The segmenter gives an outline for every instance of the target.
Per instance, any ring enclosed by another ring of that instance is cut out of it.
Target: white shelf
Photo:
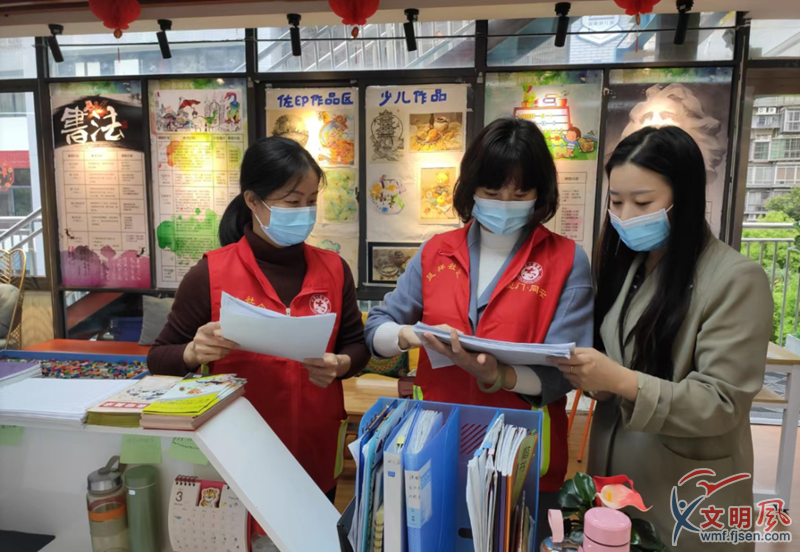
[[[162,496],[162,551],[172,552],[168,542],[166,506],[172,483],[177,475],[193,475],[204,478],[225,480],[282,552],[339,552],[336,524],[340,515],[249,402],[241,397],[195,432],[151,430],[82,425],[66,426],[41,420],[34,421],[3,418],[0,422],[27,427],[19,446],[0,447],[0,496],[16,496],[14,501],[0,501],[0,529],[55,535],[57,539],[45,548],[44,552],[85,552],[91,548],[85,502],[86,476],[103,465],[112,456],[118,453],[123,433],[167,437],[162,442],[163,461],[158,467],[160,492]],[[167,454],[171,437],[191,437],[209,460],[211,466],[197,466],[169,458]]]

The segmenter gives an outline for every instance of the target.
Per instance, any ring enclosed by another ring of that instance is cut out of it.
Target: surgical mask
[[[657,212],[639,216],[623,221],[609,210],[609,217],[612,225],[625,245],[634,251],[641,252],[656,250],[666,245],[669,239],[670,227],[667,212],[673,208],[671,206],[667,209],[661,209]]]
[[[475,196],[472,214],[478,222],[494,234],[505,235],[513,234],[528,224],[536,200],[520,201],[505,201],[485,199]]]
[[[265,234],[276,244],[283,247],[287,247],[299,244],[305,241],[313,230],[316,219],[317,206],[292,208],[270,207],[262,201],[264,205],[271,213],[269,226],[263,225],[256,213],[256,218]]]

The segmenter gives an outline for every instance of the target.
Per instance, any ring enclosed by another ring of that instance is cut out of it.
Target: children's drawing
[[[418,152],[463,151],[463,118],[462,113],[431,113],[429,114],[415,114],[410,116],[410,130],[412,134],[410,151]]]
[[[368,245],[370,246],[370,258],[371,262],[370,283],[395,283],[406,270],[408,262],[412,259],[419,249],[419,245],[408,246],[407,244],[379,244],[373,243]]]
[[[373,152],[372,161],[382,161],[397,162],[401,160],[404,154],[404,145],[403,124],[400,118],[389,110],[385,110],[373,119],[370,129]]]
[[[353,165],[355,160],[355,149],[354,145],[355,134],[357,130],[352,116],[347,114],[332,114],[326,111],[320,111],[318,116],[322,124],[319,134],[319,138],[322,149],[317,159],[325,165]]]
[[[405,204],[401,195],[405,192],[405,188],[399,180],[382,175],[378,181],[370,185],[369,190],[369,196],[372,203],[382,215],[394,215],[398,214],[404,209]]]
[[[456,181],[456,167],[420,168],[420,222],[424,224],[452,224],[458,221],[453,205],[453,192]]]
[[[356,172],[350,169],[331,169],[326,171],[326,186],[322,189],[323,203],[323,222],[338,223],[353,222],[358,220],[358,203],[356,195],[357,187]]]
[[[239,132],[243,129],[237,92],[221,90],[199,90],[178,92],[161,90],[156,92],[154,116],[156,132]],[[192,97],[183,96],[184,93],[192,94]]]
[[[279,136],[291,139],[297,142],[304,147],[306,147],[309,137],[307,126],[301,117],[296,114],[291,113],[279,116],[273,127],[272,136]]]

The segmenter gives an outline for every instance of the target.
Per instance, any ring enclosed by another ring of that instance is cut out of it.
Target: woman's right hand
[[[189,343],[184,350],[184,362],[188,368],[195,368],[199,366],[208,364],[226,357],[230,352],[238,348],[237,344],[231,341],[224,339],[221,335],[220,322],[211,322],[199,328],[192,342]]]
[[[402,326],[398,334],[398,344],[401,349],[405,351],[410,349],[419,348],[423,345],[421,341],[416,335],[413,330],[413,326],[406,325],[408,326]],[[446,324],[441,324],[436,326],[438,328],[448,332],[455,329]],[[463,332],[456,330],[459,335],[463,335]]]

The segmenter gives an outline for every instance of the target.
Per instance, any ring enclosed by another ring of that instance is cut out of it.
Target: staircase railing
[[[10,250],[15,249],[21,249],[25,251],[27,257],[28,275],[34,277],[42,277],[46,276],[43,254],[42,232],[43,234],[42,209],[38,208],[28,215],[20,218],[9,228],[0,233],[0,249]]]

